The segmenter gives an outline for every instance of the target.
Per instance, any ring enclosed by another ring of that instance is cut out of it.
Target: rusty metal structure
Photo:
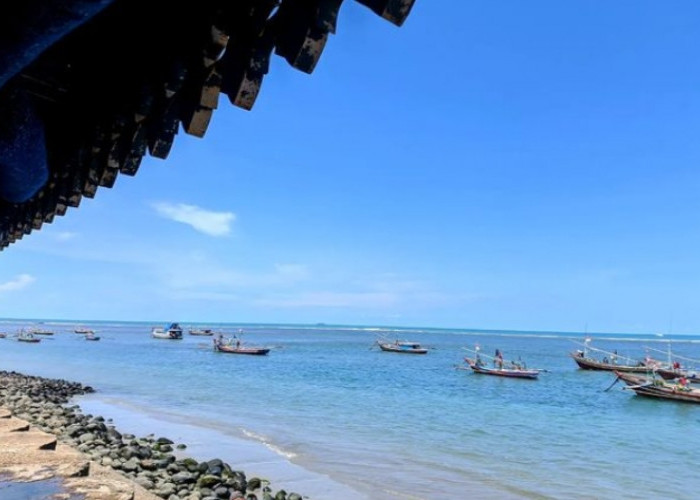
[[[0,222],[0,250],[66,213],[68,207],[78,207],[83,197],[92,198],[99,187],[112,187],[118,174],[135,175],[145,154],[165,159],[179,130],[199,137],[203,136],[223,93],[234,106],[252,109],[273,54],[283,57],[292,67],[311,74],[329,37],[335,31],[341,0],[40,0],[25,0],[0,7]],[[391,22],[401,26],[415,0],[355,0]]]

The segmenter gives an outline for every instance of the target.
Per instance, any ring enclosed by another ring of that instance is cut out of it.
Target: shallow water
[[[117,426],[133,425],[147,433],[165,429],[181,435],[197,459],[218,457],[238,465],[250,475],[257,467],[263,475],[309,490],[299,491],[316,499],[366,498],[462,498],[468,492],[481,498],[559,498],[650,497],[693,498],[700,481],[689,471],[679,475],[679,464],[688,464],[700,442],[696,429],[700,415],[700,406],[645,400],[617,387],[603,392],[615,379],[610,373],[579,371],[567,354],[578,347],[564,334],[430,330],[407,330],[383,332],[390,337],[418,341],[432,348],[426,356],[398,355],[371,348],[378,331],[360,328],[245,326],[247,342],[275,346],[267,358],[213,353],[210,338],[185,335],[182,342],[150,339],[150,325],[131,323],[91,324],[103,340],[88,343],[67,324],[52,325],[58,334],[33,346],[8,339],[0,340],[0,368],[80,381],[94,386],[99,392],[84,402],[102,410],[112,408]],[[489,355],[498,347],[508,359],[523,358],[529,366],[547,369],[537,381],[504,379],[474,375],[453,368],[477,341]],[[612,335],[594,340],[595,346],[642,358],[645,346],[667,349],[658,337]],[[700,359],[700,345],[684,337],[672,345],[675,352]],[[22,325],[6,324],[9,333]],[[232,333],[241,325],[224,325]]]

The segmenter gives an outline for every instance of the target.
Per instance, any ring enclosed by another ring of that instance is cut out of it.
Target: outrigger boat
[[[157,327],[153,327],[151,333],[152,337],[160,339],[164,339],[179,340],[183,338],[183,332],[181,328],[178,323],[171,323],[167,328]]]
[[[569,354],[579,367],[584,370],[613,371],[632,373],[645,373],[665,367],[665,365],[647,355],[644,360],[636,361],[626,357],[618,355],[616,351],[610,352],[601,349],[590,347],[589,343],[591,339],[587,339],[583,344],[576,343],[583,346],[583,350],[580,349]],[[601,353],[605,355],[602,360],[593,358],[589,355],[589,351],[593,351]]]
[[[395,342],[377,341],[377,343],[382,351],[389,352],[413,354],[426,354],[429,350],[421,346],[421,344],[414,342],[396,340]]]
[[[235,342],[230,338],[224,338],[221,334],[218,337],[213,339],[214,351],[232,354],[253,355],[257,355],[259,356],[268,354],[271,349],[267,347],[249,346],[244,346],[239,338],[235,337]]]
[[[96,336],[94,332],[90,332],[85,335],[85,340],[90,341],[98,341],[100,340],[100,336]]]
[[[508,362],[503,361],[501,350],[496,351],[497,355],[494,357],[483,355],[485,357],[493,360],[494,367],[490,368],[482,359],[482,355],[478,346],[475,350],[464,349],[476,355],[474,358],[466,357],[464,359],[469,368],[459,366],[460,369],[470,369],[476,374],[489,375],[512,378],[527,379],[537,379],[540,373],[545,370],[539,369],[528,369],[524,363],[512,361]]]
[[[628,386],[623,389],[633,390],[637,395],[660,399],[665,399],[700,404],[700,389],[692,388],[686,379],[680,379],[680,383],[671,383],[662,379],[644,377],[629,373],[616,371],[617,380],[621,380]]]
[[[93,334],[95,333],[94,330],[84,327],[79,327],[74,329],[74,333],[79,334]]]

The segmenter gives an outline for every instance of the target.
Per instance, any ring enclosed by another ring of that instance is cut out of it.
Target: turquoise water
[[[371,347],[379,332],[374,328],[245,326],[245,341],[275,347],[267,358],[213,353],[210,338],[185,335],[182,342],[150,339],[150,324],[91,323],[103,340],[89,343],[72,331],[74,324],[49,324],[58,334],[35,345],[0,338],[0,368],[75,380],[95,386],[102,401],[125,405],[148,421],[186,422],[199,431],[204,444],[190,450],[226,460],[236,439],[267,446],[268,451],[299,468],[343,486],[326,498],[464,498],[467,494],[482,498],[640,498],[644,497],[695,498],[700,479],[694,479],[692,458],[700,447],[700,406],[645,400],[617,387],[603,392],[615,379],[610,373],[579,371],[567,354],[578,347],[567,334],[400,329],[381,331],[389,337],[417,341],[431,348],[426,356],[388,354]],[[477,341],[488,355],[499,347],[508,359],[521,357],[530,366],[547,369],[536,382],[479,376],[453,368]],[[641,358],[646,346],[666,350],[665,337],[612,335],[594,335],[594,346]],[[699,340],[676,336],[672,345],[675,353],[700,359]],[[11,333],[24,324],[8,322],[0,327]],[[232,333],[241,325],[223,325]]]

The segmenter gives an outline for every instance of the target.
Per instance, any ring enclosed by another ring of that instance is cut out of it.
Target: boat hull
[[[230,354],[253,355],[260,356],[269,354],[270,348],[266,348],[238,347],[222,345],[215,345],[215,350],[219,352]]]
[[[387,352],[391,352],[405,354],[425,354],[429,351],[425,348],[415,347],[409,347],[400,345],[390,344],[386,344],[380,343],[379,346],[381,350]]]
[[[571,353],[570,355],[581,369],[585,370],[604,371],[615,371],[629,373],[647,373],[653,369],[644,365],[635,366],[631,365],[621,365],[601,362],[590,358],[578,356],[576,353]]]
[[[477,365],[475,361],[467,358],[465,360],[474,373],[482,375],[489,375],[509,378],[526,379],[532,380],[538,378],[540,371],[538,370],[514,369],[506,369],[490,368]]]
[[[629,389],[633,390],[637,395],[652,398],[677,401],[682,402],[700,404],[700,389],[683,388],[679,385],[658,380],[654,381],[646,378],[623,372],[615,372],[619,379],[626,383]]]

